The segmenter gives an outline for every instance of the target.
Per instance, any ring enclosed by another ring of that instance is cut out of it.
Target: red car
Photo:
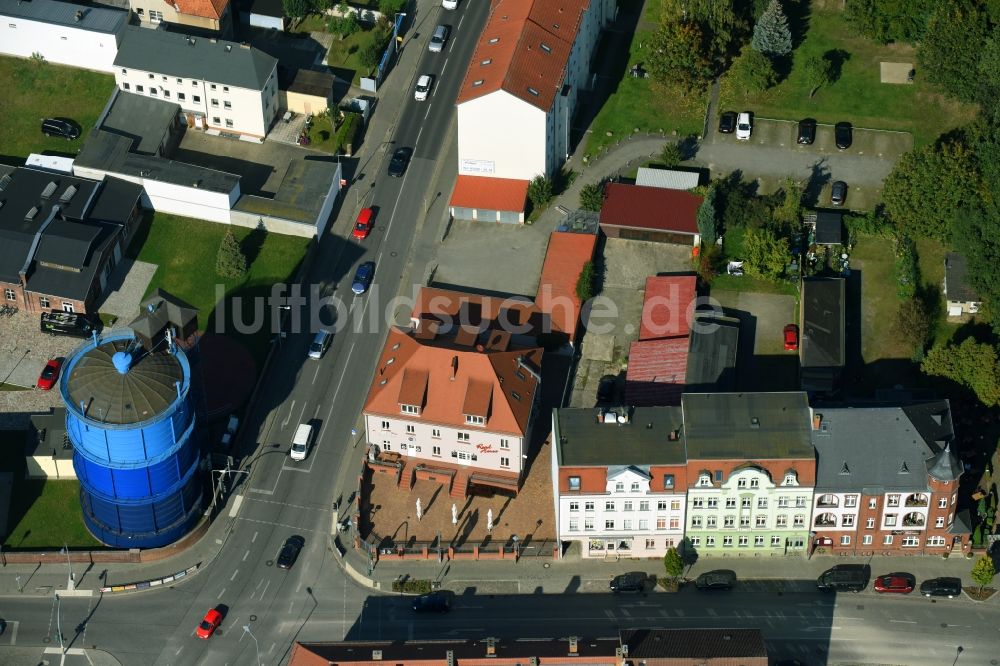
[[[196,630],[196,635],[200,638],[207,639],[212,635],[222,622],[223,616],[217,609],[211,609],[206,614]]]
[[[794,351],[798,349],[799,343],[799,329],[797,325],[793,324],[788,324],[783,328],[784,344],[784,349],[787,351]]]
[[[61,359],[50,359],[43,369],[37,382],[37,388],[47,391],[52,389],[58,378],[61,367]]]
[[[894,593],[909,594],[915,589],[915,577],[908,573],[897,572],[880,576],[875,580],[874,587],[875,591],[881,593]]]
[[[354,238],[361,240],[365,239],[369,234],[372,228],[374,213],[372,208],[368,207],[361,210],[358,215],[352,234]]]

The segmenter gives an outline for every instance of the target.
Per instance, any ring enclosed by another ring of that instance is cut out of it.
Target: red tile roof
[[[214,19],[220,19],[229,3],[229,0],[169,0],[164,3],[171,7],[175,7],[178,12],[182,14]]]
[[[595,234],[572,233],[555,231],[551,234],[543,265],[535,302],[542,311],[550,314],[554,327],[567,334],[572,342],[574,338],[582,304],[576,294],[576,284],[585,263],[593,259],[597,238]]]
[[[473,327],[477,327],[481,330],[492,329],[523,335],[536,335],[551,330],[550,318],[539,309],[534,302],[522,297],[500,298],[424,286],[420,291],[411,314],[411,322],[425,329],[428,322],[441,322],[444,329],[450,324]]]
[[[636,341],[630,345],[625,391],[625,404],[632,406],[666,406],[679,405],[685,384],[689,339],[685,337],[656,340]]]
[[[525,180],[463,175],[459,175],[450,202],[450,206],[456,207],[506,211],[524,211],[529,181]]]
[[[600,215],[600,224],[693,234],[698,233],[696,218],[697,212],[704,198],[684,191],[653,187],[632,185],[620,183],[609,183],[606,187],[606,194]]]
[[[503,90],[547,112],[551,107],[565,79],[565,71],[582,18],[589,5],[589,0],[493,0],[491,12],[470,62],[457,99],[458,104],[498,91]]]
[[[639,340],[646,340],[690,335],[691,323],[693,317],[697,278],[692,276],[661,276],[647,277],[640,326]]]

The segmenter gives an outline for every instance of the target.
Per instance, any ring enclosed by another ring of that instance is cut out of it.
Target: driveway
[[[737,317],[741,320],[737,370],[737,384],[740,391],[779,391],[798,390],[798,357],[796,353],[784,350],[782,331],[785,325],[796,321],[796,298],[789,295],[713,290],[710,295],[721,304],[728,315]]]

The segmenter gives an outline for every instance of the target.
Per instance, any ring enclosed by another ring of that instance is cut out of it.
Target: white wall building
[[[263,52],[248,45],[221,40],[187,36],[177,33],[147,30],[130,26],[125,31],[114,65],[116,84],[123,91],[148,96],[178,104],[185,115],[188,126],[219,133],[226,132],[262,141],[278,112],[278,91],[277,60]]]
[[[112,72],[128,17],[128,12],[108,7],[79,5],[51,0],[33,0],[29,2],[3,0],[0,4],[0,53],[27,58],[37,54],[49,62],[105,72]]]

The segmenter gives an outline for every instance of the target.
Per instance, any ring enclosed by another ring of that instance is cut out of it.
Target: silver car
[[[438,53],[442,52],[449,35],[449,28],[445,25],[438,25],[434,30],[429,45],[429,51],[432,52]]]

